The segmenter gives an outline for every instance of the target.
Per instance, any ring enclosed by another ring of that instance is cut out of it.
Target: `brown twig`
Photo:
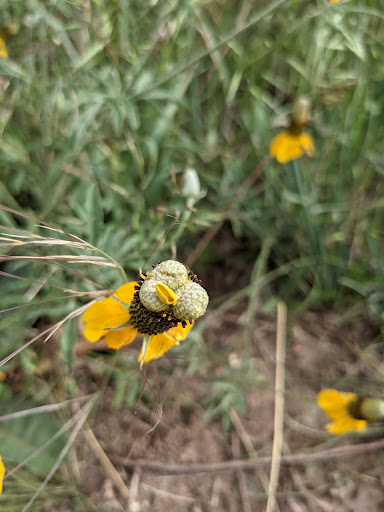
[[[184,464],[173,464],[157,461],[151,461],[147,459],[133,459],[121,457],[117,455],[111,455],[111,459],[116,463],[122,464],[126,469],[139,468],[150,471],[153,473],[167,475],[179,475],[242,470],[251,471],[260,466],[270,466],[273,457],[261,457],[249,460],[235,460],[212,463]],[[355,455],[384,449],[384,438],[380,440],[361,444],[341,446],[315,453],[306,453],[290,455],[283,455],[281,458],[281,465],[298,465],[331,460],[342,457]]]
[[[154,487],[142,482],[140,486],[144,491],[150,494],[157,496],[161,499],[168,501],[174,501],[183,505],[193,505],[197,503],[197,501],[195,498],[179,495],[173,494],[164,490],[155,488]]]
[[[247,488],[245,473],[244,471],[237,471],[236,474],[238,482],[238,486],[242,505],[243,512],[252,512],[252,509]],[[237,458],[240,454],[240,438],[236,435],[234,430],[232,433],[232,455]]]
[[[240,418],[232,407],[230,410],[230,417],[233,425],[249,457],[252,458],[256,454],[253,445],[251,438],[246,430],[243,425]],[[260,481],[263,487],[266,494],[268,493],[269,481],[264,468],[262,467],[255,468],[256,474]]]
[[[127,501],[129,500],[130,494],[129,490],[124,482],[122,478],[105,453],[99,442],[90,428],[88,428],[84,433],[86,441],[87,441],[92,451],[98,459],[106,471],[106,472],[112,481],[118,489],[122,497]]]
[[[235,205],[242,200],[248,190],[259,178],[271,159],[270,155],[266,155],[239,188],[237,193],[232,201],[227,206],[223,213],[218,225],[206,232],[185,264],[190,267],[198,258],[220,229],[229,215]]]
[[[231,421],[243,445],[247,452],[248,456],[252,457],[255,453],[255,450],[253,446],[252,442],[248,433],[244,427],[239,416],[236,412],[234,408],[231,407],[229,413]]]

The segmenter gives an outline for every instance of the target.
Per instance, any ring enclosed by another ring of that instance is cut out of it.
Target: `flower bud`
[[[2,27],[0,31],[2,36],[6,39],[10,36],[12,36],[18,33],[20,28],[20,27],[17,23],[13,23],[6,26]]]
[[[184,177],[182,189],[182,194],[187,200],[188,206],[192,206],[199,198],[201,191],[200,182],[199,177],[195,169],[191,168],[187,168],[184,174]]]
[[[384,418],[384,401],[380,399],[372,398],[363,398],[360,405],[360,413],[362,418],[371,421],[378,420]]]
[[[293,106],[292,115],[292,122],[294,126],[303,128],[309,123],[311,114],[311,103],[309,99],[305,96],[299,96],[295,101]]]

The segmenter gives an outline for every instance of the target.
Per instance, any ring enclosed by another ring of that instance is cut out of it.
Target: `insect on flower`
[[[117,349],[129,344],[139,335],[149,338],[149,343],[144,343],[138,360],[142,364],[161,357],[167,350],[185,339],[195,320],[205,313],[209,299],[208,295],[204,288],[200,285],[196,275],[179,262],[172,260],[168,260],[153,266],[152,271],[141,273],[138,281],[126,283],[115,291],[109,298],[91,304],[82,317],[84,324],[83,334],[88,341],[95,342],[102,338],[110,348]]]

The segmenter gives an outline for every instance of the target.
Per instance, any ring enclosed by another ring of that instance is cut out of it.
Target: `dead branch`
[[[166,475],[182,475],[189,474],[244,470],[245,471],[251,471],[260,466],[270,466],[272,459],[271,457],[262,457],[246,460],[235,460],[212,463],[184,464],[173,464],[157,461],[151,461],[147,459],[135,459],[126,458],[116,455],[109,457],[116,463],[120,463],[127,469],[139,468],[154,473]],[[371,442],[342,446],[314,453],[305,453],[289,455],[283,455],[281,458],[281,466],[287,466],[298,465],[331,460],[342,457],[351,456],[376,451],[384,448],[384,439]]]

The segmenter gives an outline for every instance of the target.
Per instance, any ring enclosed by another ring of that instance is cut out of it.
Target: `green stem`
[[[318,260],[321,261],[322,250],[322,246],[319,239],[319,234],[316,228],[316,224],[312,222],[312,216],[309,207],[309,193],[306,186],[304,178],[301,164],[298,159],[293,161],[293,166],[295,179],[298,193],[303,210],[307,227],[308,234],[311,246],[312,252]],[[322,272],[319,272],[318,277],[321,283],[324,281]]]

